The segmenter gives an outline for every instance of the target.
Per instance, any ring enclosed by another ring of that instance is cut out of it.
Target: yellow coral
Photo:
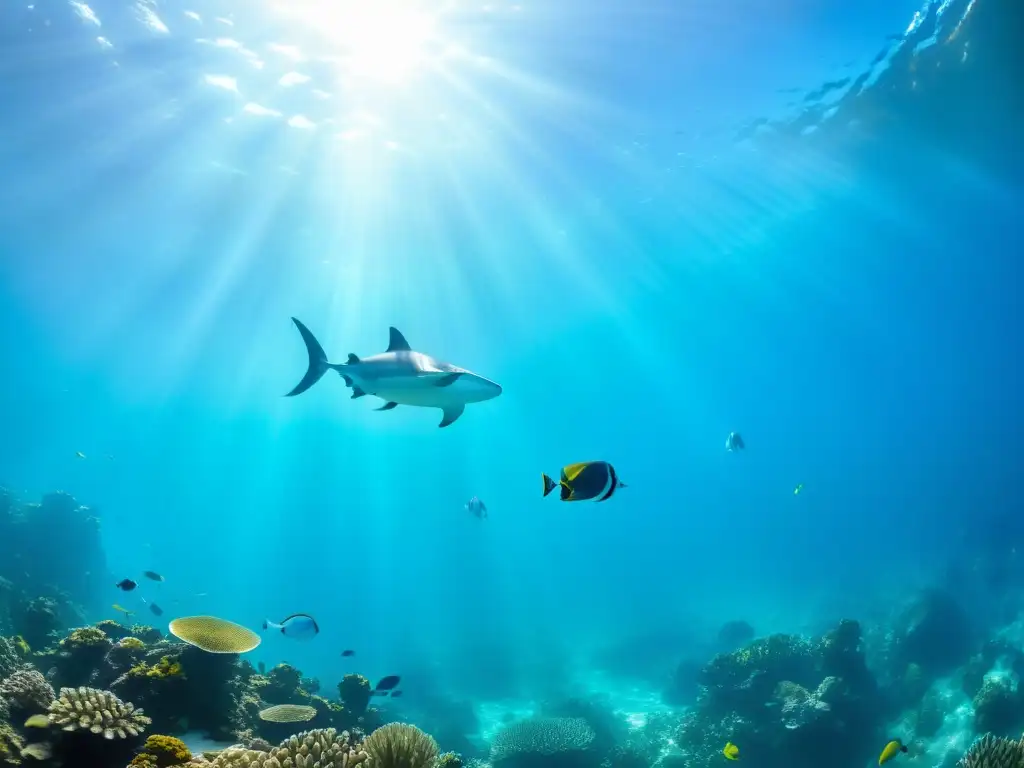
[[[132,650],[144,650],[146,646],[144,642],[135,637],[128,636],[122,639],[117,643],[119,647]]]
[[[142,677],[164,679],[162,678],[184,677],[183,668],[179,661],[172,657],[163,656],[158,663],[151,666],[144,663],[137,664],[130,668],[127,674],[130,677],[137,678]]]
[[[26,659],[31,655],[31,649],[28,643],[21,635],[18,635],[13,638],[13,645],[15,650],[21,658]]]
[[[171,736],[156,734],[148,737],[144,747],[144,754],[153,757],[158,768],[165,768],[186,763],[192,759],[192,754],[186,745],[179,739]]]

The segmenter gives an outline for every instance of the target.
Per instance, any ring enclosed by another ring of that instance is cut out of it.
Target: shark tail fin
[[[546,473],[542,473],[543,487],[543,495],[544,497],[548,496],[551,492],[557,485]]]
[[[314,336],[304,324],[296,318],[292,318],[306,346],[309,360],[307,370],[301,381],[285,396],[293,396],[303,393],[316,383],[331,366],[322,347]]]

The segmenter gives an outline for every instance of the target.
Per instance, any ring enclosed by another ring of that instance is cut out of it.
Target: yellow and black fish
[[[881,753],[878,760],[878,765],[880,766],[892,759],[898,754],[908,752],[907,747],[898,739],[894,739],[887,743]]]
[[[566,465],[560,472],[560,482],[557,483],[546,474],[542,474],[544,496],[549,495],[553,489],[560,486],[560,500],[565,501],[590,501],[601,502],[611,498],[616,489],[627,486],[619,480],[616,471],[610,463],[603,461],[593,461]]]

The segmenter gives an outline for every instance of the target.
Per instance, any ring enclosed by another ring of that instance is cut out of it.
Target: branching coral
[[[49,706],[50,722],[66,731],[87,730],[95,734],[102,734],[106,739],[125,738],[142,733],[151,721],[141,710],[136,710],[133,704],[124,702],[110,692],[83,687],[77,689],[67,688],[61,689],[59,698]]]
[[[284,766],[299,768],[353,768],[367,759],[367,753],[355,749],[350,742],[348,732],[337,733],[333,728],[303,732],[284,741],[277,747],[268,751],[231,747],[217,754],[212,761],[214,768],[280,768]]]
[[[0,699],[5,699],[24,716],[46,712],[55,699],[55,695],[53,689],[42,674],[34,669],[24,668],[17,671],[0,684]]]
[[[596,737],[595,733],[586,721],[580,718],[532,718],[509,726],[498,732],[491,746],[491,761],[494,766],[504,768],[519,768],[523,766],[549,765],[553,766],[575,764],[590,754]]]
[[[433,738],[415,726],[402,723],[390,723],[374,731],[364,740],[363,748],[369,756],[372,768],[431,768],[439,753],[439,747]]]
[[[1024,768],[1024,740],[1019,741],[997,737],[988,734],[974,742],[962,759],[957,764],[957,768]]]

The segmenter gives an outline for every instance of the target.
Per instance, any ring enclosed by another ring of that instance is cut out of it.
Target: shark
[[[302,379],[286,396],[291,397],[307,391],[329,370],[336,370],[352,392],[351,399],[372,395],[386,401],[377,411],[389,411],[401,405],[442,409],[443,417],[438,426],[442,428],[451,425],[464,413],[466,405],[494,399],[503,392],[500,385],[468,370],[436,359],[426,354],[412,350],[402,333],[394,327],[390,327],[389,346],[385,352],[363,358],[351,353],[345,363],[331,363],[317,339],[301,321],[291,317],[303,340],[308,354],[308,368]]]

